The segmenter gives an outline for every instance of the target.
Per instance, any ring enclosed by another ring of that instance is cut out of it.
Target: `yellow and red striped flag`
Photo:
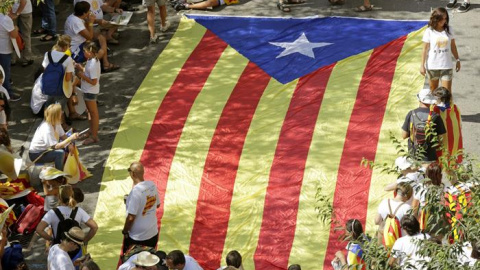
[[[216,269],[222,264],[227,253],[234,249],[242,253],[244,269],[286,269],[289,264],[298,263],[307,269],[329,269],[335,251],[345,249],[346,243],[339,242],[334,226],[319,221],[315,210],[317,190],[332,201],[336,219],[342,223],[351,218],[358,218],[369,230],[373,230],[373,220],[378,204],[385,196],[382,186],[393,179],[360,166],[361,159],[393,161],[396,153],[389,140],[390,131],[399,134],[406,113],[417,106],[415,95],[423,86],[423,79],[418,72],[421,50],[421,29],[426,22],[361,21],[368,27],[362,40],[346,42],[358,46],[348,54],[333,46],[342,35],[330,40],[321,40],[307,30],[327,21],[347,31],[359,30],[339,18],[284,21],[277,19],[251,22],[241,29],[225,18],[194,17],[197,21],[182,19],[176,33],[153,66],[127,108],[106,165],[94,217],[100,227],[88,250],[103,269],[113,269],[117,264],[122,242],[122,230],[125,219],[123,196],[130,191],[132,183],[126,171],[132,161],[139,160],[146,166],[146,179],[156,181],[161,201],[158,213],[159,237],[158,248],[165,251],[179,249],[192,256],[206,269]],[[384,40],[370,41],[382,30],[394,30],[404,24],[408,26]],[[252,33],[261,28],[257,38],[272,38],[260,44],[239,35]],[[329,56],[320,61],[314,60],[320,54]]]

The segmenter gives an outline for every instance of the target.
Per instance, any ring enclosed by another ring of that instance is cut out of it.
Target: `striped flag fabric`
[[[378,204],[384,198],[383,185],[395,179],[360,166],[362,158],[393,162],[396,151],[389,141],[390,133],[399,134],[406,113],[417,106],[416,94],[424,85],[418,70],[420,63],[422,29],[427,22],[411,21],[389,21],[343,18],[320,18],[286,19],[192,16],[182,19],[174,36],[158,58],[128,106],[106,164],[94,217],[101,228],[89,245],[89,251],[103,269],[113,269],[117,264],[122,242],[122,230],[126,215],[123,198],[132,188],[127,169],[132,161],[140,160],[146,167],[145,178],[157,184],[161,202],[158,212],[159,237],[158,248],[165,251],[179,249],[192,256],[206,269],[215,269],[225,264],[224,259],[229,250],[238,250],[242,255],[244,269],[286,269],[289,264],[297,263],[308,269],[331,269],[330,262],[337,250],[345,250],[345,244],[338,240],[340,233],[334,230],[336,224],[325,224],[319,221],[316,210],[318,193],[331,201],[335,219],[341,224],[351,218],[358,218],[371,232]]]

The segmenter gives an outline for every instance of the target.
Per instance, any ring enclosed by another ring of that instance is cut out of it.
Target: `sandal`
[[[52,41],[56,39],[56,36],[50,35],[51,34],[47,34],[40,38],[40,41],[45,42]]]
[[[35,36],[41,35],[46,33],[46,30],[42,28],[40,28],[35,30],[31,33]]]
[[[286,6],[282,3],[278,2],[277,4],[277,8],[282,11],[285,12],[290,12],[291,10],[290,8]]]
[[[108,66],[104,67],[102,73],[106,73],[114,71],[120,68],[120,66],[110,63]]]
[[[363,12],[372,11],[373,9],[373,5],[367,6],[364,5],[360,6],[356,8],[355,9],[356,12]]]
[[[82,145],[88,145],[99,142],[99,139],[98,138],[90,137],[88,138],[84,141],[83,141]]]
[[[81,115],[77,113],[73,113],[71,114],[70,114],[68,118],[71,120],[86,120],[89,118],[85,115]]]

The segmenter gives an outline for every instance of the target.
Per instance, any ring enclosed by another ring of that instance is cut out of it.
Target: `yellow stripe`
[[[176,150],[169,176],[164,205],[165,209],[160,234],[159,247],[164,247],[170,250],[178,249],[187,252],[190,245],[190,241],[196,210],[200,184],[206,159],[214,132],[224,107],[244,68],[249,61],[230,47],[226,48],[209,77],[203,89],[198,96],[189,114]]]
[[[317,213],[315,209],[316,201],[315,197],[318,187],[322,187],[321,195],[333,200],[337,174],[350,118],[356,98],[360,82],[362,78],[364,69],[372,51],[372,50],[348,58],[337,63],[330,76],[318,116],[307,160],[300,197],[295,236],[289,260],[290,264],[298,263],[307,269],[318,269],[323,263],[329,236],[330,224],[322,224],[317,218]]]
[[[453,155],[457,154],[457,153],[459,149],[460,131],[461,125],[457,120],[456,115],[453,109],[453,107],[450,113],[450,116],[452,123],[454,138],[454,143],[451,154]],[[452,106],[456,106],[454,105],[452,104]],[[458,111],[458,106],[457,109]]]
[[[126,169],[132,161],[139,160],[142,153],[139,149],[143,149],[155,115],[152,111],[156,111],[187,58],[201,39],[205,31],[203,27],[196,25],[193,20],[182,20],[173,38],[156,61],[140,86],[126,111],[118,131],[108,159],[106,164],[94,217],[100,228],[97,234],[89,244],[89,252],[102,269],[115,269],[122,243],[122,236],[121,232],[125,219],[125,207],[123,201],[124,194],[128,194],[131,188],[131,180],[127,179],[128,175]],[[182,48],[182,54],[178,53],[178,48]]]
[[[244,269],[254,269],[253,256],[255,252],[263,216],[263,205],[269,178],[269,174],[280,132],[292,95],[298,80],[282,85],[278,81],[271,79],[258,105],[246,137],[237,173],[231,205],[231,211],[228,230],[222,258],[225,258],[228,252],[235,249],[241,251]]]
[[[418,102],[416,95],[423,87],[424,79],[418,71],[420,66],[422,43],[421,39],[423,34],[423,28],[408,35],[398,59],[389,97],[381,129],[375,160],[382,164],[386,162],[392,165],[397,155],[396,150],[390,139],[390,134],[395,135],[397,139],[401,140],[402,126],[406,115],[409,111],[418,107]],[[367,219],[367,230],[373,235],[377,228],[374,223],[374,219],[377,213],[379,203],[386,197],[393,198],[393,193],[384,191],[385,185],[396,181],[396,176],[383,174],[378,170],[373,170],[371,184],[369,195],[369,201]],[[404,142],[406,146],[406,140]]]

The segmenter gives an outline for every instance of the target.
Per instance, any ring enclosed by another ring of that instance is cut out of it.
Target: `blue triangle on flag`
[[[245,57],[256,64],[272,77],[282,83],[286,83],[308,74],[320,68],[357,54],[370,50],[406,35],[425,26],[427,21],[400,21],[342,17],[304,18],[277,18],[186,15],[214,33]]]

